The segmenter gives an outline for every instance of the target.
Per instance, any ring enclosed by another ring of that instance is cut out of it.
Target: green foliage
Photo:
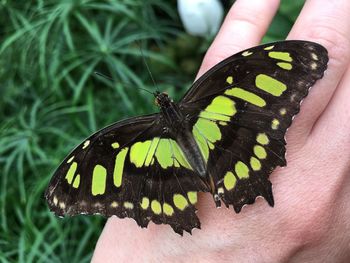
[[[96,242],[105,220],[98,217],[79,216],[74,218],[58,219],[49,212],[44,200],[43,193],[54,170],[66,154],[78,143],[94,131],[123,118],[155,111],[152,97],[135,87],[155,90],[141,58],[140,47],[149,64],[159,89],[168,91],[171,95],[179,98],[191,83],[210,41],[187,35],[183,30],[176,11],[176,1],[144,0],[77,0],[71,1],[35,0],[27,1],[1,0],[0,5],[0,120],[0,262],[89,262]],[[292,24],[303,1],[284,1],[279,13],[264,41],[284,38]],[[113,81],[106,80],[94,74],[95,70],[112,77]]]
[[[279,40],[282,40],[286,38],[300,11],[305,1],[306,0],[301,0],[289,1],[285,0],[281,1],[281,5],[278,12],[274,18],[270,27],[262,42],[265,43],[271,42]]]

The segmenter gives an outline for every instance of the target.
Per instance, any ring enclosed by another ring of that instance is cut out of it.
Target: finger
[[[278,8],[279,4],[279,0],[267,0],[263,1],[259,0],[237,0],[228,13],[222,26],[218,34],[206,54],[198,74],[197,78],[212,67],[226,58],[242,50],[259,44],[262,38],[265,34]],[[199,211],[203,210],[201,219],[206,220],[207,217],[211,223],[213,218],[217,218],[218,212],[213,210],[212,211],[213,205],[212,197],[202,198],[202,195],[198,204]],[[204,223],[204,227],[209,227],[210,223]],[[210,207],[210,209],[205,209],[206,207]]]
[[[335,93],[322,116],[318,120],[314,128],[317,132],[313,133],[313,141],[318,142],[323,142],[327,137],[331,141],[333,145],[337,147],[337,151],[339,151],[348,154],[350,151],[348,150],[350,146],[350,104],[349,100],[350,96],[350,66],[347,71],[339,85]],[[350,153],[348,160],[350,160]],[[345,154],[343,157],[345,158]]]
[[[259,0],[237,0],[227,15],[223,24],[219,32],[211,46],[208,50],[206,54],[201,67],[197,76],[197,78],[209,69],[219,62],[243,49],[259,44],[273,18],[273,17],[277,10],[279,5],[279,0],[267,0],[263,1]]]
[[[303,39],[313,41],[324,45],[328,50],[330,59],[328,64],[328,68],[323,79],[317,82],[314,88],[310,89],[310,96],[303,102],[301,112],[295,120],[294,124],[288,135],[289,139],[296,139],[299,143],[303,144],[312,130],[313,125],[325,109],[349,63],[350,55],[350,1],[346,0],[331,1],[327,0],[308,0],[304,7],[288,37],[290,39]]]

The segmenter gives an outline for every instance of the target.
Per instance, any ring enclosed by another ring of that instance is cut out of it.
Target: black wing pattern
[[[284,41],[259,46],[243,51],[228,58],[211,69],[196,81],[181,101],[180,106],[191,119],[193,126],[193,133],[201,147],[208,164],[208,172],[214,183],[215,189],[211,189],[218,207],[221,199],[227,206],[232,205],[236,212],[240,211],[243,205],[254,203],[257,196],[263,196],[272,207],[274,205],[271,184],[268,178],[270,174],[276,166],[286,166],[284,137],[287,129],[291,124],[293,118],[299,111],[301,102],[307,95],[310,87],[323,76],[328,60],[327,50],[319,44],[305,41]]]
[[[58,216],[82,214],[100,214],[106,216],[131,217],[142,227],[147,227],[150,220],[158,224],[163,223],[171,225],[175,232],[182,234],[184,230],[190,232],[194,228],[200,228],[200,223],[196,215],[194,205],[197,201],[197,192],[205,189],[189,167],[185,158],[175,142],[164,133],[162,120],[159,114],[133,118],[112,125],[94,134],[77,147],[60,165],[49,184],[45,195],[51,210]]]

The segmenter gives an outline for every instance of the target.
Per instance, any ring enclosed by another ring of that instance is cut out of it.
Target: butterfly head
[[[154,93],[155,99],[155,103],[158,107],[162,108],[167,107],[171,104],[172,100],[171,100],[166,92],[161,92],[157,91]]]

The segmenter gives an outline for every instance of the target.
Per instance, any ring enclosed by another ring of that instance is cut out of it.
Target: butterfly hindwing
[[[291,124],[293,118],[299,111],[301,102],[317,79],[321,78],[327,66],[328,58],[326,49],[315,43],[300,41],[285,41],[260,46],[241,52],[228,58],[211,69],[195,82],[180,104],[183,109],[190,118],[193,125],[193,135],[200,146],[208,164],[208,170],[215,183],[215,199],[221,199],[227,205],[232,205],[238,213],[244,204],[252,204],[257,196],[263,196],[272,207],[274,203],[271,188],[271,184],[268,177],[276,166],[285,166],[285,132]]]
[[[186,158],[173,139],[167,137],[163,130],[162,121],[159,114],[135,118],[117,123],[94,134],[77,147],[63,162],[59,167],[53,177],[46,192],[46,198],[52,211],[57,215],[96,214],[96,213],[108,216],[116,215],[121,218],[126,217],[132,217],[141,227],[146,227],[151,220],[158,224],[163,223],[171,225],[176,232],[182,234],[183,230],[190,232],[195,227],[199,228],[200,224],[195,212],[196,210],[194,206],[197,201],[197,192],[206,190],[188,164]]]

